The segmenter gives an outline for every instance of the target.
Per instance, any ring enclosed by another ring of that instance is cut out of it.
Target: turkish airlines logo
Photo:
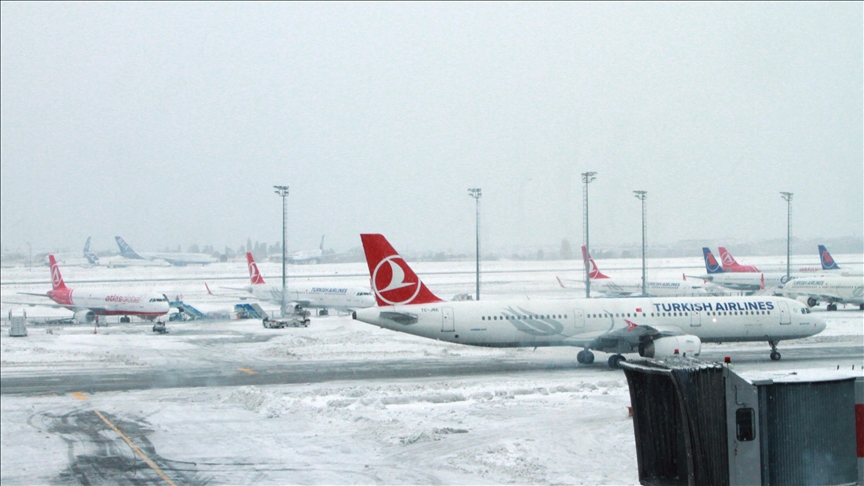
[[[59,269],[56,265],[54,265],[51,270],[52,276],[52,284],[54,288],[59,287],[62,283],[62,278],[60,274]]]
[[[257,283],[257,281],[261,278],[260,273],[257,266],[255,262],[251,262],[248,266],[249,267],[250,279],[251,279],[253,283]]]
[[[724,265],[729,266],[733,265],[734,261],[730,253],[725,253],[722,257],[723,263]]]
[[[376,267],[372,276],[372,289],[379,298],[384,302],[391,305],[405,304],[413,301],[420,291],[420,284],[419,279],[415,282],[405,282],[406,271],[411,272],[403,258],[398,255],[393,255],[382,260]]]
[[[597,278],[599,271],[593,259],[594,258],[589,258],[589,274],[590,278]]]
[[[627,324],[627,328],[628,332],[632,332],[635,328],[639,326],[639,325],[629,320],[625,319],[625,323]]]

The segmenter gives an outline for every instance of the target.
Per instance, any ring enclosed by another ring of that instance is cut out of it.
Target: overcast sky
[[[3,2],[2,7],[2,151],[2,249],[80,248],[91,234],[95,250],[116,249],[112,236],[121,235],[140,252],[195,243],[236,248],[250,238],[271,243],[281,240],[281,203],[271,186],[290,185],[288,249],[314,248],[326,233],[326,247],[343,250],[360,245],[360,232],[383,232],[398,249],[474,251],[474,204],[466,188],[482,187],[481,228],[485,248],[556,245],[564,238],[582,241],[582,171],[599,173],[590,187],[592,247],[640,241],[640,209],[632,190],[648,190],[649,241],[659,243],[690,239],[724,242],[786,237],[786,205],[778,192],[793,191],[793,234],[802,237],[862,236],[864,214],[862,3],[564,3],[560,4],[300,3],[98,3],[76,4]]]

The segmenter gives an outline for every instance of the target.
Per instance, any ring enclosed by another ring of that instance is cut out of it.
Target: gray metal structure
[[[853,484],[862,477],[856,457],[856,406],[856,391],[864,399],[864,378],[859,373],[767,374],[750,379],[737,374],[725,365],[694,360],[673,358],[662,361],[648,360],[621,362],[630,388],[640,483],[648,485],[701,485]],[[857,427],[864,430],[864,421]]]
[[[23,337],[27,336],[26,321],[27,318],[25,309],[11,309],[8,314],[10,323],[9,336],[12,337]]]
[[[640,199],[642,210],[642,295],[647,295],[646,268],[646,204],[645,204],[647,192],[642,190],[637,191],[633,191],[636,198]]]
[[[282,212],[282,293],[280,309],[283,316],[285,316],[287,312],[286,306],[287,308],[286,297],[287,293],[286,276],[286,261],[287,257],[286,252],[287,228],[287,197],[289,193],[289,186],[272,186],[277,190],[273,191],[282,198],[283,205]]]
[[[590,298],[590,265],[588,255],[590,255],[589,232],[589,218],[588,195],[588,184],[596,179],[596,172],[589,172],[581,173],[584,186],[583,197],[583,230],[585,242],[586,256],[584,259],[585,278],[586,298]]]
[[[479,237],[479,201],[482,196],[481,188],[469,188],[468,191],[470,197],[474,198],[476,203],[475,208],[476,209],[475,216],[475,237],[476,247],[475,251],[476,259],[476,300],[480,301],[480,266],[479,262],[480,258]]]
[[[794,193],[788,192],[780,192],[782,198],[787,201],[787,263],[786,282],[790,281],[791,275],[791,203]]]

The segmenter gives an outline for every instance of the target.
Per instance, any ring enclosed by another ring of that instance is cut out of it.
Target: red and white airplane
[[[781,359],[776,344],[782,340],[807,337],[823,331],[826,323],[799,302],[786,298],[770,296],[750,297],[698,297],[634,298],[472,301],[444,301],[433,294],[381,234],[362,234],[361,239],[365,250],[372,288],[379,306],[354,311],[353,319],[396,331],[449,342],[476,346],[507,347],[569,346],[584,348],[577,355],[577,362],[588,364],[594,361],[592,350],[609,352],[609,366],[615,369],[624,358],[621,353],[637,352],[644,357],[693,356],[700,354],[701,342],[767,341],[772,349],[771,360]]]
[[[71,289],[66,286],[55,259],[54,255],[49,255],[52,289],[46,293],[34,293],[20,292],[24,294],[50,298],[56,304],[35,304],[67,308],[74,312],[74,321],[78,323],[91,323],[97,320],[97,316],[124,316],[127,323],[129,316],[137,316],[149,320],[153,320],[168,313],[170,308],[168,299],[165,295],[152,292],[141,293],[134,291],[113,288],[109,289]]]
[[[375,301],[370,290],[366,288],[357,288],[329,285],[307,286],[300,287],[291,283],[287,288],[286,303],[297,304],[304,308],[311,308],[320,309],[319,315],[326,315],[328,309],[334,309],[342,311],[350,311],[375,305]],[[267,284],[264,279],[251,253],[246,253],[250,279],[250,284],[242,289],[262,301],[281,303],[282,299],[282,284]]]

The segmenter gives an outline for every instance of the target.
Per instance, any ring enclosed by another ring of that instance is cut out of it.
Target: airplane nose
[[[817,321],[817,326],[818,332],[822,332],[827,326],[826,322],[823,318],[819,317]]]

